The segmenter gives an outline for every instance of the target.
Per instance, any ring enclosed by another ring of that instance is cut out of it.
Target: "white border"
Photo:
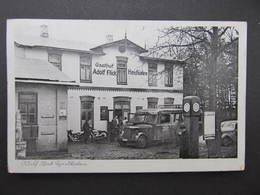
[[[203,171],[228,171],[245,170],[245,126],[246,104],[246,69],[247,35],[247,22],[234,22],[212,21],[172,21],[178,26],[232,26],[236,27],[239,32],[239,48],[238,71],[238,130],[238,157],[233,159],[186,159],[148,160],[15,160],[15,153],[15,95],[14,72],[14,48],[13,29],[17,21],[18,22],[25,22],[32,19],[11,19],[7,21],[7,71],[8,111],[8,171],[11,173],[98,173],[121,172],[180,172]]]

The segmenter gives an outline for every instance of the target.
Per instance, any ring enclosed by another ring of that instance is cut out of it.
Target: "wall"
[[[92,58],[92,83],[80,83],[80,86],[114,87],[127,88],[158,89],[179,90],[183,90],[183,69],[181,65],[173,65],[173,87],[165,87],[164,82],[164,73],[158,76],[157,86],[148,86],[148,63],[139,59],[139,54],[132,48],[128,48],[124,53],[120,53],[117,46],[112,46],[104,49],[105,55],[94,55]],[[83,89],[68,90],[68,128],[76,131],[80,131],[80,96],[95,96],[94,107],[94,128],[106,130],[106,121],[100,121],[100,106],[107,106],[111,109],[113,109],[113,97],[118,96],[124,96],[131,97],[131,112],[135,112],[135,106],[143,106],[143,108],[147,108],[147,97],[158,97],[159,101],[158,104],[163,104],[164,97],[173,97],[175,100],[174,104],[181,104],[183,95],[181,91],[179,93],[161,92],[144,92],[116,91],[106,90],[98,91],[93,90],[91,91]],[[75,52],[69,52],[63,51],[62,56],[62,71],[75,81],[80,82],[80,54]],[[107,71],[116,71],[116,56],[124,56],[128,58],[127,68],[133,70],[139,70],[147,73],[147,75],[132,75],[128,74],[127,85],[118,85],[116,75],[111,75],[107,74]],[[31,58],[40,59],[48,61],[48,54],[46,48],[27,48],[23,51],[19,51],[19,55],[24,55],[24,57]],[[99,70],[103,69],[105,68],[96,67],[96,63],[103,64],[113,64],[113,68],[107,68],[104,75],[93,74],[94,69]],[[157,63],[157,71],[160,72],[164,71],[164,63]],[[60,137],[64,137],[64,133],[57,136]],[[48,139],[51,140],[50,135]],[[53,92],[49,93],[53,95]]]
[[[59,117],[59,113],[57,114],[57,110],[59,112],[61,105],[67,111],[67,88],[62,86],[38,84],[20,83],[16,83],[16,109],[18,109],[18,92],[33,92],[37,93],[38,101],[38,126],[39,124],[38,136],[37,151],[63,150],[67,148],[67,118]]]
[[[157,86],[148,86],[148,63],[142,60],[140,60],[139,55],[133,48],[128,48],[125,53],[120,53],[117,46],[113,46],[104,49],[105,55],[94,55],[92,58],[92,83],[80,83],[81,86],[100,86],[105,87],[138,88],[161,89],[166,89],[183,90],[183,69],[181,65],[173,65],[173,87],[165,87],[164,82],[164,74],[158,75]],[[62,56],[62,71],[69,76],[69,77],[77,82],[80,82],[80,54],[75,52],[69,52],[63,51]],[[128,57],[127,69],[136,70],[142,71],[147,73],[147,75],[134,75],[128,74],[127,85],[118,85],[116,75],[110,75],[109,71],[111,72],[116,71],[116,56],[123,56]],[[48,61],[48,53],[46,48],[25,48],[25,51],[20,51],[21,49],[17,50],[17,55],[23,56],[27,58],[41,59]],[[113,68],[106,68],[96,67],[96,63],[103,64],[113,64]],[[157,72],[164,72],[164,63],[157,63]],[[94,74],[94,70],[105,70],[105,75]]]
[[[106,87],[137,88],[161,89],[170,89],[183,90],[182,85],[183,81],[182,74],[182,69],[181,65],[174,66],[173,73],[173,87],[165,87],[164,80],[165,78],[163,73],[157,77],[157,86],[148,86],[148,64],[146,61],[140,60],[139,55],[135,50],[131,48],[127,49],[125,53],[119,53],[117,45],[112,47],[106,48],[103,50],[106,55],[100,56],[93,56],[92,63],[92,69],[100,70],[104,70],[105,68],[96,67],[96,64],[113,64],[113,68],[107,68],[104,75],[100,75],[92,73],[92,83],[81,83],[81,86],[99,86]],[[116,56],[124,56],[128,58],[127,66],[128,70],[137,70],[142,71],[146,73],[146,75],[134,75],[128,74],[127,85],[117,85],[117,79],[116,75],[110,75],[106,73],[110,71],[117,71],[116,62]],[[164,63],[157,63],[157,72],[164,72]]]
[[[137,92],[109,90],[96,90],[74,89],[69,89],[68,92],[68,129],[72,129],[74,131],[80,131],[80,96],[95,96],[94,103],[94,128],[103,130],[107,130],[107,122],[100,119],[100,106],[108,106],[108,109],[113,109],[114,107],[113,97],[122,96],[131,97],[131,108],[130,112],[132,113],[136,112],[136,106],[142,106],[143,108],[147,108],[147,97],[155,97],[159,98],[158,105],[164,104],[164,97],[171,97],[175,99],[174,102],[176,104],[182,104],[183,94],[181,93],[173,93],[165,92],[161,93],[155,92]]]
[[[61,58],[62,65],[62,71],[69,76],[69,77],[77,82],[79,82],[80,77],[79,76],[79,66],[80,60],[79,53],[62,51],[62,60]],[[18,48],[16,54],[22,57],[34,59],[39,59],[43,60],[48,61],[48,55],[47,48],[25,48],[24,49],[23,54],[24,53],[23,57],[21,53],[23,52],[19,51],[23,48]]]

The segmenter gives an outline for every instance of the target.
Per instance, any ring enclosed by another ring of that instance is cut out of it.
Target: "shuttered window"
[[[116,57],[117,59],[117,84],[120,85],[127,85],[127,64],[128,58],[126,57]]]
[[[92,82],[92,60],[91,55],[83,55],[85,56],[80,56],[80,78],[81,82]]]
[[[173,105],[174,103],[174,98],[164,98],[164,104],[167,105]]]
[[[165,86],[168,87],[172,87],[173,85],[173,68],[171,64],[166,64],[165,67]]]
[[[153,63],[149,63],[148,66],[148,85],[151,86],[157,86],[157,64]]]
[[[158,104],[158,98],[154,97],[148,97],[147,99],[148,103],[147,101],[147,107],[150,108],[157,108]]]

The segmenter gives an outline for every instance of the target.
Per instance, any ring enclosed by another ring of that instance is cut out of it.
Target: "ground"
[[[85,143],[70,143],[68,146],[68,151],[64,152],[48,152],[26,157],[29,159],[175,159],[179,158],[179,147],[177,147],[172,144],[164,144],[152,146],[143,149],[132,147],[122,147],[116,142],[111,143],[106,141],[105,142],[93,143],[83,144]],[[222,158],[232,158],[236,157],[236,147],[235,145],[227,147],[221,147]],[[199,158],[208,158],[207,149],[205,142],[200,141],[199,148]]]

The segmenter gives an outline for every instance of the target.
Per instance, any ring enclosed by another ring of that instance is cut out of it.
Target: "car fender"
[[[143,135],[143,136],[147,137],[146,136],[143,132],[138,132],[138,133],[135,137],[137,141],[139,137]]]
[[[229,134],[225,133],[221,135],[221,137],[222,139],[226,137],[232,138]]]

